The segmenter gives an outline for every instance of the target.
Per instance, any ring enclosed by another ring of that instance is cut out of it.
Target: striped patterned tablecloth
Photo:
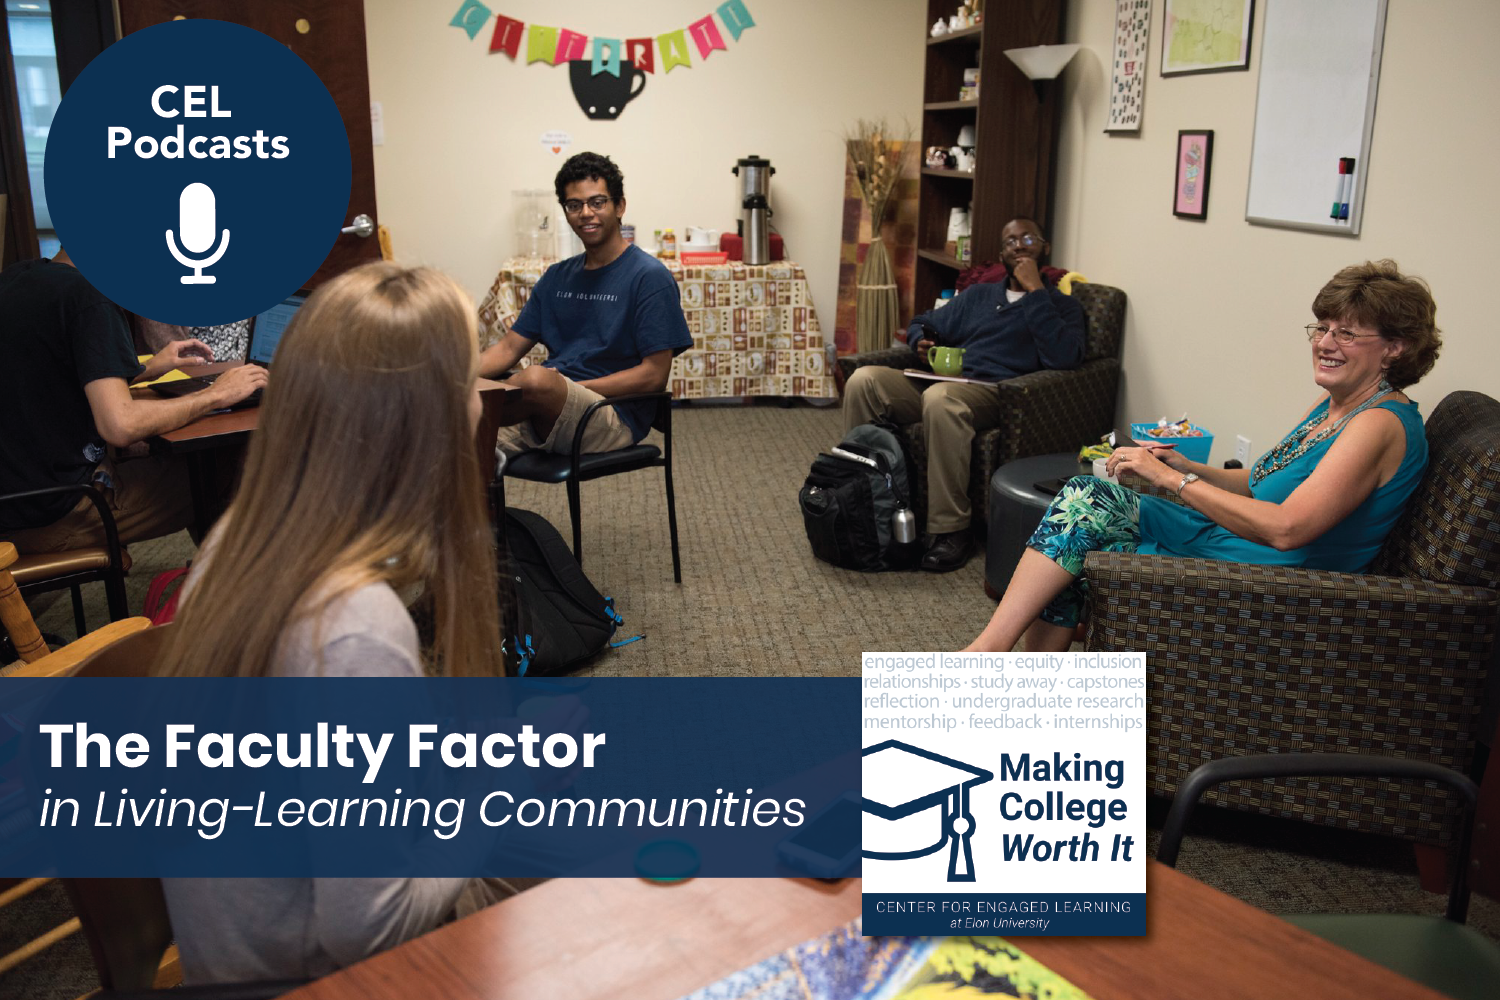
[[[676,261],[663,261],[679,284],[683,308],[694,346],[675,359],[667,388],[679,399],[743,396],[799,396],[836,399],[837,392],[832,373],[831,342],[824,339],[802,267],[789,260],[751,267],[736,261],[721,265],[682,265]],[[481,348],[494,344],[509,330],[543,272],[553,261],[519,256],[506,261],[479,309]],[[538,345],[523,363],[544,361],[546,350]]]

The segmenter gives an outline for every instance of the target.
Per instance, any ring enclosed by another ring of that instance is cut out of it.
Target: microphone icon
[[[196,182],[184,187],[179,200],[179,227],[183,248],[194,254],[201,254],[213,246],[216,226],[216,200],[213,191],[205,184]],[[211,284],[216,282],[216,277],[203,275],[202,270],[216,263],[227,249],[230,233],[225,228],[219,248],[207,259],[201,261],[190,259],[180,252],[174,240],[172,229],[167,229],[166,239],[170,252],[183,266],[193,269],[194,274],[179,277],[182,284]]]

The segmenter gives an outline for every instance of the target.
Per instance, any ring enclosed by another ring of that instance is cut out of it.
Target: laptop
[[[308,294],[300,292],[287,298],[253,318],[249,337],[247,363],[269,368],[281,338],[294,315],[306,300]],[[151,387],[158,395],[173,398],[200,391],[212,384],[222,372],[164,382],[154,383]],[[258,405],[262,397],[259,390],[229,408],[242,409]]]

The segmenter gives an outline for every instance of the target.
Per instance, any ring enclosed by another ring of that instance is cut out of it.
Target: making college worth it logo
[[[194,327],[227,323],[255,315],[299,289],[323,261],[342,227],[350,193],[351,157],[343,120],[326,87],[306,64],[282,44],[250,28],[210,19],[166,22],[125,36],[90,63],[67,91],[51,127],[44,161],[47,198],[58,237],[78,268],[101,293],[128,310],[161,322]]]
[[[1138,935],[1145,933],[1145,779],[1146,667],[1143,653],[1007,653],[865,652],[861,658],[862,767],[861,854],[863,932],[867,934]]]

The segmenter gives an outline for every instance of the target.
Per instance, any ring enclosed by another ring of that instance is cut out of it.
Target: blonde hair
[[[297,622],[318,623],[329,606],[362,587],[383,581],[398,591],[420,583],[431,597],[435,627],[433,658],[441,671],[460,676],[501,672],[495,559],[467,406],[478,360],[473,302],[451,279],[433,270],[375,262],[344,273],[319,288],[293,318],[280,343],[238,495],[217,532],[207,564],[184,603],[160,672],[173,675],[258,676],[270,673],[283,638]]]

